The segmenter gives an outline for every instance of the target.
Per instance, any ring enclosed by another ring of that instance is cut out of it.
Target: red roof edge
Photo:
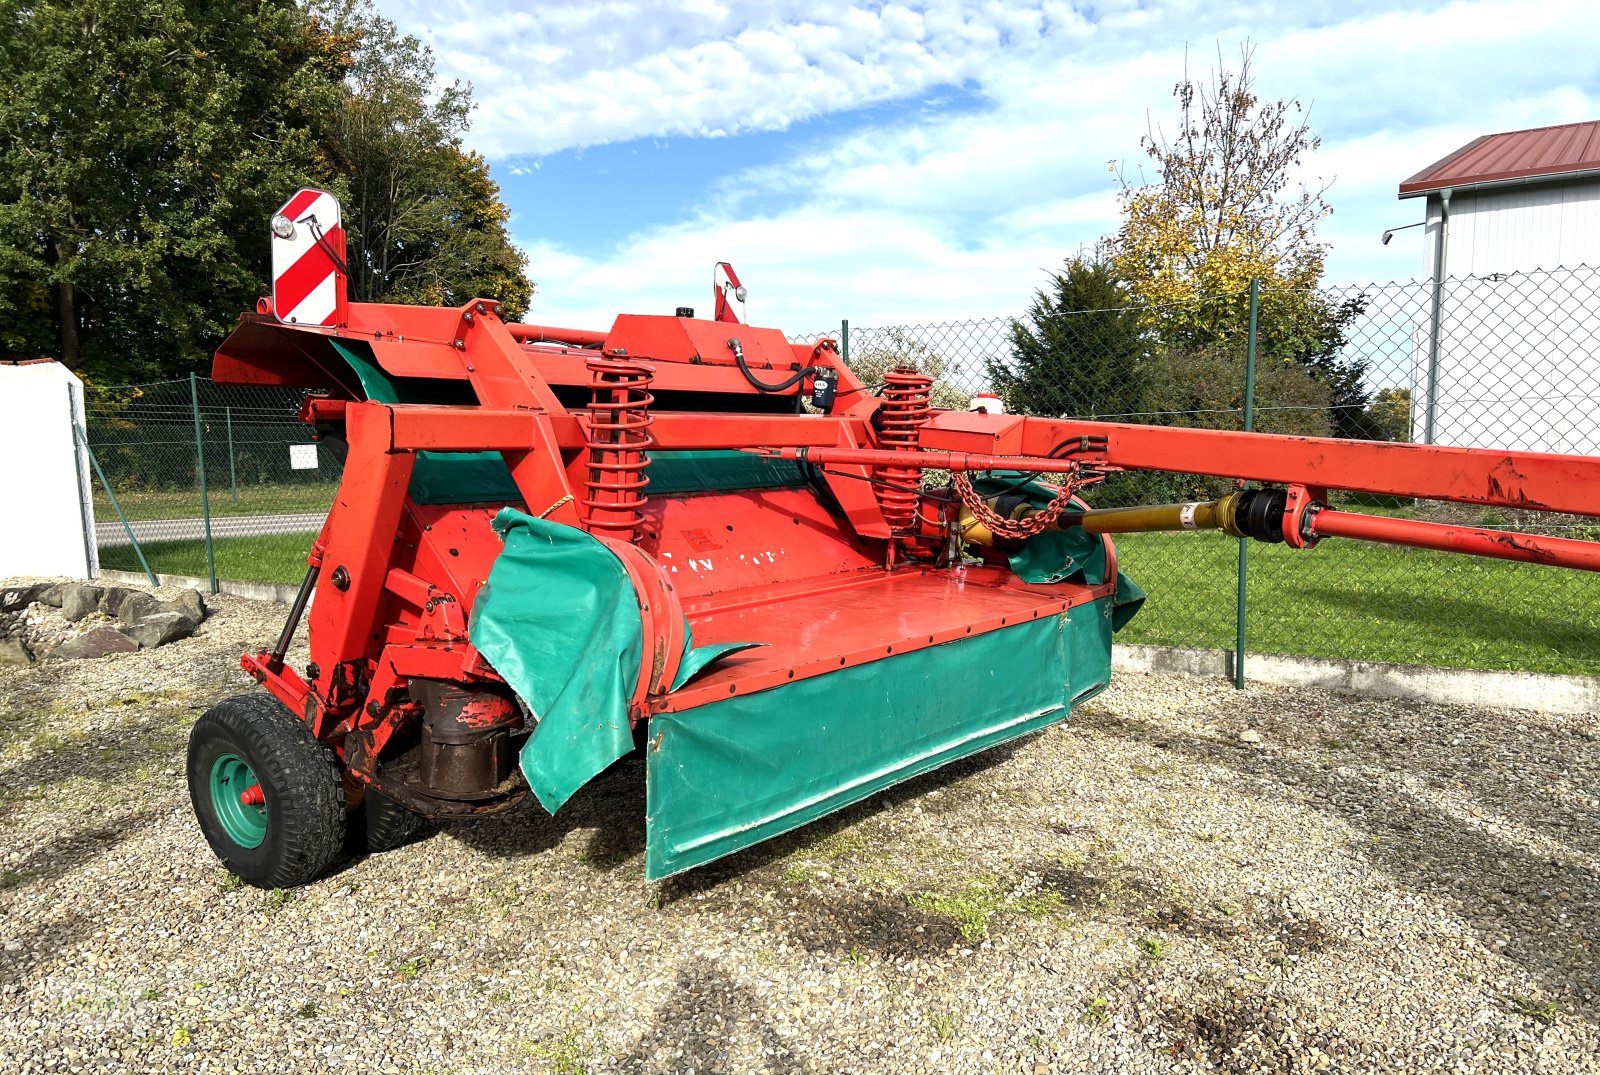
[[[1471,189],[1558,179],[1579,174],[1600,175],[1600,120],[1553,125],[1481,136],[1399,184],[1399,197],[1405,198],[1449,188]]]
[[[1461,147],[1426,167],[1401,183],[1399,189],[1401,195],[1421,193],[1426,190],[1439,189],[1448,184],[1434,184],[1430,182],[1430,177],[1440,173],[1450,164],[1463,157],[1493,136],[1484,135]]]

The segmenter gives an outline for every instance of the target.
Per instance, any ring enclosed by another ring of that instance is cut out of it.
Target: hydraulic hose
[[[793,387],[806,377],[820,372],[827,368],[806,366],[785,380],[775,384],[765,382],[758,378],[750,368],[744,355],[741,343],[737,337],[729,338],[727,344],[734,355],[738,368],[749,383],[759,391],[765,393],[779,393]]]

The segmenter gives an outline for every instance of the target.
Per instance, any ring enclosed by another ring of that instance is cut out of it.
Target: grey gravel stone
[[[221,596],[191,638],[101,660],[0,669],[0,1071],[543,1073],[1021,1072],[1216,1075],[1368,1072],[1593,1075],[1600,1052],[1600,732],[1593,718],[1385,701],[1172,676],[1126,675],[1064,725],[943,769],[750,851],[656,886],[642,881],[644,792],[641,762],[620,762],[552,817],[535,808],[440,831],[392,853],[351,861],[323,880],[284,894],[237,887],[208,851],[191,817],[183,773],[187,727],[213,701],[254,687],[237,666],[238,653],[272,644],[286,610]],[[1240,750],[1237,729],[1258,729],[1263,743]],[[288,658],[297,667],[308,659],[301,635]]]

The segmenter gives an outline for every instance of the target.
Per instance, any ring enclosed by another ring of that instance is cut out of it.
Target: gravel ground
[[[236,654],[273,640],[283,609],[222,596],[197,636],[154,651],[0,672],[0,1071],[497,1072],[1594,1072],[1600,1069],[1600,752],[1594,722],[1522,711],[1451,708],[1174,677],[1128,675],[1063,726],[918,780],[787,837],[659,886],[642,880],[642,765],[624,760],[552,819],[536,809],[441,831],[393,853],[357,860],[301,891],[265,892],[239,886],[209,854],[190,815],[181,768],[187,727],[212,700],[247,688]]]

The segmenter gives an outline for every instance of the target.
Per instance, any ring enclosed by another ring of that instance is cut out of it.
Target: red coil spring
[[[914,453],[919,449],[921,428],[930,418],[931,378],[912,369],[896,368],[884,374],[883,404],[879,413],[879,440],[884,449]],[[910,466],[876,467],[875,476],[882,484],[874,486],[881,511],[892,531],[899,533],[912,530],[916,521],[921,468]]]
[[[648,429],[653,420],[647,411],[655,399],[648,389],[653,380],[653,369],[640,363],[604,358],[590,358],[586,364],[591,376],[592,397],[588,410],[588,497],[581,502],[586,507],[588,530],[597,537],[636,541],[643,523],[644,491],[650,481],[645,473],[650,461],[645,452],[655,443]]]

